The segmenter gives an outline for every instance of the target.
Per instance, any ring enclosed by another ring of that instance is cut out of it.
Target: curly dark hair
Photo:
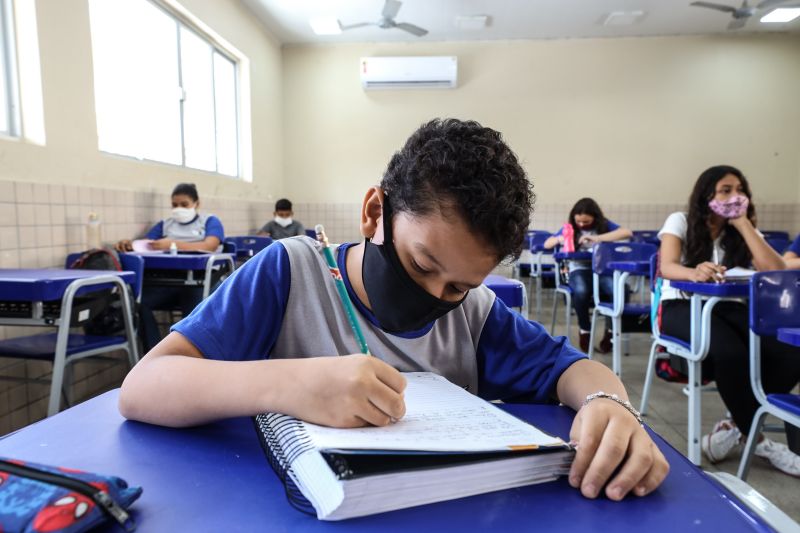
[[[592,216],[594,220],[591,229],[593,229],[599,234],[603,234],[608,232],[608,221],[598,203],[594,199],[586,197],[578,200],[571,210],[569,214],[568,222],[572,225],[574,238],[574,249],[579,250],[579,240],[581,235],[581,231],[577,226],[575,222],[575,216],[580,214]]]
[[[495,250],[499,262],[507,257],[519,257],[528,226],[535,198],[531,185],[514,152],[505,144],[500,133],[475,122],[449,118],[432,120],[422,125],[391,158],[380,185],[389,199],[393,210],[419,216],[451,210],[459,214],[470,229]]]
[[[752,194],[747,180],[740,170],[734,167],[725,165],[719,165],[708,168],[698,178],[689,199],[687,222],[687,231],[685,261],[685,266],[694,267],[701,263],[712,259],[713,251],[713,241],[708,224],[709,219],[713,213],[708,204],[714,197],[716,193],[716,184],[727,175],[731,174],[737,177],[741,183],[744,194],[752,201]],[[748,267],[752,260],[752,255],[740,233],[735,230],[730,230],[727,225],[723,230],[721,240],[721,246],[725,252],[723,265],[729,268],[737,266],[742,267]],[[747,211],[747,217],[756,226],[756,215],[754,206],[750,201]]]

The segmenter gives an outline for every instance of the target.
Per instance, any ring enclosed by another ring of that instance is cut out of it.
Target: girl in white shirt
[[[769,245],[755,226],[756,216],[749,184],[741,172],[733,167],[721,165],[709,168],[699,176],[690,197],[688,213],[677,212],[669,216],[660,232],[660,270],[664,281],[661,305],[661,331],[665,334],[688,342],[690,338],[690,303],[686,295],[669,286],[669,280],[686,280],[696,282],[720,281],[726,270],[734,267],[755,268],[759,270],[780,270],[785,268],[784,261]],[[740,452],[758,405],[751,389],[749,377],[748,307],[746,302],[724,301],[717,304],[712,314],[710,348],[702,367],[703,378],[715,379],[720,394],[733,419],[717,422],[711,434],[704,436],[701,443],[705,455],[713,463]],[[788,393],[800,379],[800,349],[779,342],[774,338],[762,337],[762,379],[767,393]],[[777,469],[800,477],[800,457],[783,445],[762,437],[754,454],[769,460]]]

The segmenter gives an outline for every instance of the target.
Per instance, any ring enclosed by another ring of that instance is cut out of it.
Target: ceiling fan
[[[428,31],[416,25],[404,22],[397,22],[394,20],[402,5],[402,2],[395,0],[386,0],[380,18],[377,22],[365,22],[346,25],[341,25],[341,30],[348,30],[361,27],[370,26],[377,26],[383,29],[390,29],[395,28],[403,30],[419,37],[426,35]]]
[[[755,6],[751,6],[747,0],[743,0],[743,2],[739,8],[714,2],[700,1],[690,2],[691,6],[701,7],[715,10],[731,14],[732,19],[727,28],[729,30],[735,30],[744,27],[748,19],[754,15],[759,10],[767,10],[788,0],[763,0]]]

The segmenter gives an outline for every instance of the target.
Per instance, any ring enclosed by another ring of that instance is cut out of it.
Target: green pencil
[[[324,255],[342,303],[350,325],[354,333],[358,345],[362,354],[371,355],[363,333],[357,320],[355,310],[347,292],[342,276],[329,245],[329,242],[325,233],[324,228],[321,224],[316,224],[315,229],[317,239],[322,245]]]

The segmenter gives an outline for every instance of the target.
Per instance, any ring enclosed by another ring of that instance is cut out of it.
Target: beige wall
[[[93,93],[92,57],[88,0],[39,0],[36,4],[41,62],[43,99],[47,144],[43,147],[16,140],[0,139],[0,179],[166,192],[178,181],[192,181],[198,184],[201,196],[250,197],[267,197],[282,186],[282,158],[281,49],[237,0],[182,0],[182,5],[248,57],[251,65],[253,160],[253,183],[246,183],[218,175],[157,163],[143,162],[98,152]]]
[[[284,48],[285,186],[291,197],[308,202],[346,202],[360,199],[364,189],[379,178],[390,156],[420,123],[437,115],[476,119],[503,132],[533,178],[540,204],[571,203],[579,196],[592,195],[602,203],[683,203],[698,173],[710,165],[724,162],[738,166],[752,179],[758,203],[800,202],[800,108],[796,105],[800,87],[800,38],[783,36],[745,37],[715,37],[404,44],[364,44]],[[362,91],[358,73],[358,57],[371,55],[458,55],[460,88],[440,91]]]

